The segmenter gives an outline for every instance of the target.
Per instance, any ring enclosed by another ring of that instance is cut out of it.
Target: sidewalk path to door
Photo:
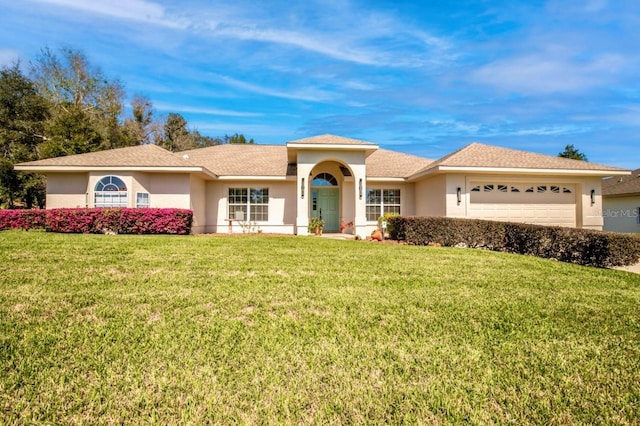
[[[617,269],[635,273],[640,274],[640,262],[639,262],[634,265],[624,266],[618,267],[613,268],[616,269]]]

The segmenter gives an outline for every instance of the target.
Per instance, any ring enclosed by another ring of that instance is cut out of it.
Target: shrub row
[[[184,235],[190,233],[193,215],[191,210],[181,209],[164,209],[148,208],[140,209],[118,208],[75,208],[71,209],[31,210],[0,210],[0,230],[13,229],[45,229],[50,232],[71,233],[107,233],[130,234],[175,234]]]
[[[388,219],[394,223],[391,238],[417,245],[439,244],[445,246],[461,246],[530,255],[583,265],[602,267],[624,266],[637,263],[640,259],[640,237],[632,234],[622,234],[571,228],[478,220],[434,217],[396,217]]]

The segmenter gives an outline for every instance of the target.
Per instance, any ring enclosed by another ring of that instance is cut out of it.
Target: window
[[[128,207],[127,189],[125,183],[119,178],[115,176],[106,176],[97,183],[94,189],[94,206],[99,208],[110,207]]]
[[[338,184],[337,179],[332,175],[328,173],[320,173],[314,178],[312,182],[312,186],[337,186]]]
[[[243,221],[268,221],[269,188],[229,188],[228,203],[228,219]]]
[[[137,193],[136,196],[136,207],[139,208],[148,208],[149,206],[149,193]]]
[[[401,213],[401,193],[399,189],[367,189],[366,196],[366,215],[368,221],[377,221],[379,217],[387,213]]]

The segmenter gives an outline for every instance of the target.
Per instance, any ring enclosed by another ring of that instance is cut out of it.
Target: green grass
[[[566,424],[640,424],[640,274],[583,267],[529,257],[465,249],[431,248],[329,240],[312,237],[136,236],[69,235],[9,231],[0,233],[0,424],[118,424],[281,423]]]

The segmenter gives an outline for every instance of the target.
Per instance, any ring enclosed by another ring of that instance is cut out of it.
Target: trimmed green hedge
[[[33,210],[0,210],[0,230],[13,229],[44,229],[50,232],[69,233],[107,233],[130,234],[174,234],[185,235],[191,232],[193,214],[191,210],[181,209],[135,208],[70,208],[68,209]]]
[[[416,245],[439,244],[445,246],[456,246],[488,249],[489,250],[530,255],[583,265],[602,267],[624,266],[637,263],[640,259],[640,236],[571,228],[478,220],[435,217],[396,217],[388,219],[393,223],[393,232],[389,237]]]

